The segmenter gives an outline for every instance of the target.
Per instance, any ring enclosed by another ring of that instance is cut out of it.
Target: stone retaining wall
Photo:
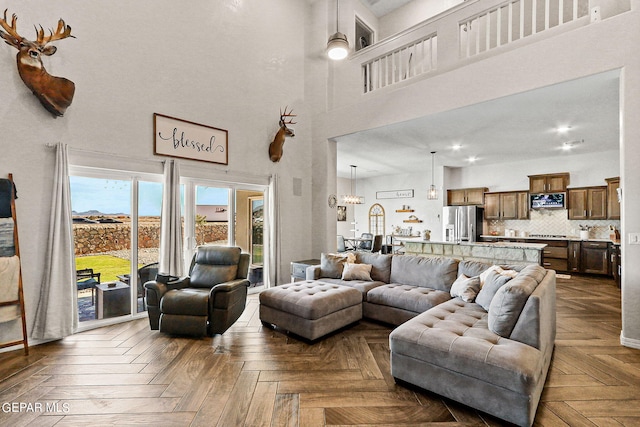
[[[130,224],[122,223],[112,224],[73,224],[73,230],[75,245],[75,255],[86,255],[121,250],[130,249],[130,243],[131,229]],[[228,227],[227,223],[207,223],[196,225],[196,238],[197,244],[201,244],[219,241],[227,241]],[[160,243],[160,224],[139,224],[139,248],[158,248]]]

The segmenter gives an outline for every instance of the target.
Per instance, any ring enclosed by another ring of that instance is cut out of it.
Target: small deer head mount
[[[12,46],[18,50],[17,59],[17,64],[19,75],[25,84],[39,100],[45,108],[55,116],[62,116],[72,101],[76,87],[73,82],[65,78],[52,76],[45,70],[42,60],[42,55],[50,56],[56,52],[57,48],[48,43],[71,37],[71,27],[67,25],[60,18],[56,31],[49,30],[49,35],[45,37],[45,30],[41,27],[36,29],[36,41],[30,41],[20,36],[16,30],[17,16],[13,13],[10,26],[7,20],[7,10],[4,10],[4,19],[0,19],[0,36],[8,45]]]
[[[269,147],[269,155],[272,162],[279,162],[283,154],[283,145],[287,136],[294,137],[294,131],[286,126],[288,125],[297,123],[292,121],[292,119],[286,120],[287,117],[297,117],[293,115],[291,110],[287,114],[287,107],[285,107],[284,114],[281,109],[280,112],[279,129]]]

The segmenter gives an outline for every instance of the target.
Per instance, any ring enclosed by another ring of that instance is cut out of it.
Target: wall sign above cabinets
[[[380,191],[376,191],[376,199],[386,199],[407,198],[414,198],[414,192],[413,188],[408,190],[402,190]]]

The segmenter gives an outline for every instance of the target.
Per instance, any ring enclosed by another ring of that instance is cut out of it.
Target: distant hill
[[[120,213],[114,213],[106,214],[101,212],[97,210],[87,210],[89,211],[80,212],[72,211],[72,215],[75,216],[128,216],[128,214]]]

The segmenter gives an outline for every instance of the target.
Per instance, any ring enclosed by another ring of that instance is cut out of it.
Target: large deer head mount
[[[284,113],[280,109],[279,129],[269,147],[269,154],[271,162],[279,162],[283,154],[283,147],[286,137],[294,137],[294,131],[286,126],[288,125],[297,123],[292,121],[292,119],[286,120],[287,117],[297,117],[293,114],[291,109],[288,114],[285,106]]]
[[[47,110],[56,116],[62,116],[72,101],[76,87],[73,82],[65,78],[52,76],[45,70],[42,60],[42,55],[50,56],[56,52],[57,48],[49,43],[71,37],[71,28],[60,18],[56,31],[49,30],[49,35],[45,35],[44,29],[40,26],[39,30],[36,26],[36,41],[30,41],[19,35],[16,28],[17,16],[13,13],[10,25],[7,21],[7,10],[4,10],[4,19],[0,19],[0,37],[9,45],[17,49],[17,65],[19,74],[24,83],[33,93]]]

